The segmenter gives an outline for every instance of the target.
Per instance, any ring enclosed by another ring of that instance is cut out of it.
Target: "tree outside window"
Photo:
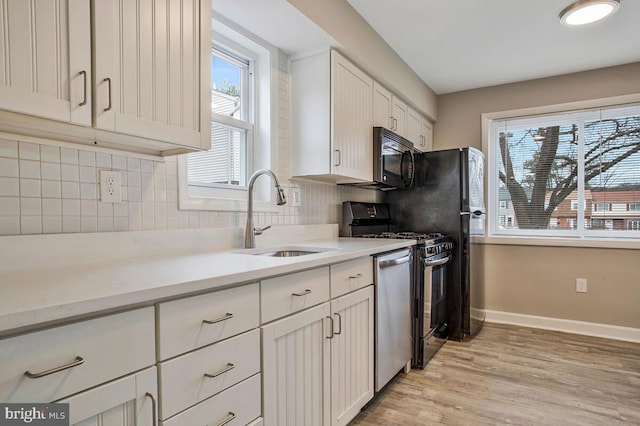
[[[543,236],[544,231],[554,229],[576,230],[580,232],[591,229],[594,223],[605,224],[599,229],[629,230],[627,213],[640,204],[640,106],[635,106],[519,119],[494,121],[492,125],[496,158],[496,170],[492,171],[499,198],[497,207],[503,210],[506,203],[510,203],[515,217],[514,229],[519,230],[539,230]],[[617,202],[625,208],[616,209]],[[604,205],[612,206],[605,210]]]

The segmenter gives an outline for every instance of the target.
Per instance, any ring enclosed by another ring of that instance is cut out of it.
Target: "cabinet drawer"
[[[167,418],[259,372],[260,368],[260,331],[256,329],[251,331],[168,361],[160,363],[161,391],[161,418]],[[216,377],[208,377],[204,374],[212,375]]]
[[[256,375],[236,385],[165,421],[160,422],[161,426],[207,425],[216,426],[230,419],[226,424],[230,426],[245,425],[261,416],[261,374]]]
[[[331,273],[331,297],[333,298],[374,283],[373,260],[372,256],[329,266]]]
[[[263,323],[276,319],[321,303],[329,299],[329,268],[325,267],[308,271],[296,273],[264,280],[261,283],[262,317]]]
[[[0,402],[49,402],[105,382],[151,365],[155,362],[155,328],[153,308],[149,307],[119,314],[112,315],[0,340]],[[41,377],[28,377],[27,372],[31,374],[41,375]]]
[[[163,360],[241,333],[259,326],[259,296],[258,283],[243,286],[177,300],[159,304],[158,309],[159,335],[159,359]]]

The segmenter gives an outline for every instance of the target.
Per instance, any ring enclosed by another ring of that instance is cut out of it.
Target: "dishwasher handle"
[[[385,260],[379,262],[379,267],[382,268],[399,265],[402,264],[406,263],[411,262],[412,258],[412,254],[410,253],[409,255],[402,257],[393,259]]]

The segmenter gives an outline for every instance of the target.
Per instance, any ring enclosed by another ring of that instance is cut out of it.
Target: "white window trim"
[[[491,218],[499,212],[493,212],[493,207],[496,203],[497,192],[486,178],[485,183],[485,192],[487,196],[487,237],[473,237],[471,242],[483,244],[496,244],[546,246],[617,248],[640,249],[640,238],[621,236],[613,238],[605,231],[592,231],[587,235],[577,236],[571,231],[556,231],[547,236],[541,236],[534,231],[528,232],[522,229],[519,236],[499,234],[496,230],[496,221]],[[482,150],[488,163],[488,170],[494,170],[496,158],[493,154],[490,133],[492,121],[516,117],[522,117],[567,112],[583,109],[593,109],[640,102],[640,93],[544,106],[501,111],[481,114]],[[484,174],[489,177],[489,172]]]
[[[265,168],[277,171],[278,127],[278,49],[265,41],[214,12],[212,25],[216,39],[221,39],[239,51],[250,56],[245,46],[249,45],[251,53],[258,55],[255,73],[256,98],[253,103],[254,124],[252,161],[254,170]],[[182,210],[247,211],[247,187],[234,188],[230,186],[214,188],[188,186],[186,156],[181,154],[178,158],[178,207]],[[277,212],[277,207],[273,201],[274,194],[273,185],[267,177],[256,180],[254,191],[254,210],[264,212]]]

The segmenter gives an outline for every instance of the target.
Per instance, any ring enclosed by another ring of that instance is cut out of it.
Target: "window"
[[[206,152],[200,152],[187,155],[188,184],[194,186],[215,187],[221,185],[246,186],[247,171],[251,169],[251,155],[253,142],[252,95],[254,61],[231,52],[214,43],[212,54],[211,127],[212,149]]]
[[[211,61],[211,130],[212,146],[210,150],[180,156],[178,160],[178,182],[179,208],[189,210],[215,210],[242,211],[246,209],[248,179],[256,169],[267,168],[277,171],[276,163],[278,111],[278,80],[274,76],[278,68],[278,50],[239,26],[216,14],[214,9],[214,20]],[[275,205],[269,201],[273,193],[269,182],[265,179],[257,181],[254,189],[255,209],[259,211],[276,211]]]
[[[589,110],[583,110],[531,116],[521,115],[513,118],[493,117],[488,123],[489,134],[485,148],[489,164],[489,235],[600,237],[625,237],[640,238],[640,234],[627,217],[640,208],[640,105],[628,105]],[[510,206],[513,222],[512,227],[504,217],[506,206]]]

